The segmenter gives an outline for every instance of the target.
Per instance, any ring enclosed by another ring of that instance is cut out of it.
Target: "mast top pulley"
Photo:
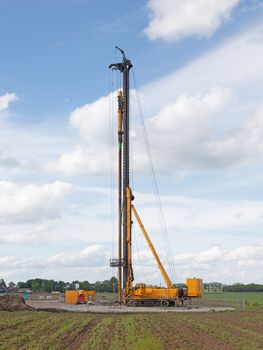
[[[122,73],[125,69],[129,69],[133,67],[132,63],[131,62],[126,56],[124,50],[123,50],[117,46],[116,45],[116,49],[120,51],[122,55],[123,62],[121,63],[114,63],[109,65],[109,68],[112,69],[120,70]]]

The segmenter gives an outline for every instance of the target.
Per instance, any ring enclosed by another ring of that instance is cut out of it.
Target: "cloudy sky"
[[[136,207],[165,265],[168,260],[157,214],[140,120],[140,101],[160,194],[177,281],[193,276],[200,277],[205,281],[263,283],[263,193],[263,0],[138,0],[126,2],[115,0],[38,0],[1,0],[0,6],[1,57],[0,62],[0,277],[8,282],[37,277],[70,280],[88,280],[92,282],[113,276],[117,272],[108,266],[109,259],[116,254],[116,223],[112,219],[112,209],[116,209],[117,196],[112,194],[111,166],[116,166],[116,139],[112,140],[112,132],[115,122],[115,91],[118,86],[118,76],[108,72],[108,65],[121,59],[114,45],[122,46],[134,65],[135,82],[131,81],[132,153],[132,181]],[[135,280],[160,284],[161,276],[136,224],[133,225]]]

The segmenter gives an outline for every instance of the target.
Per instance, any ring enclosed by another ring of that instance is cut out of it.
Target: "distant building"
[[[17,293],[32,293],[32,290],[29,288],[19,288],[17,291]]]
[[[224,285],[220,283],[216,282],[213,282],[209,283],[205,283],[204,286],[204,291],[207,292],[222,292],[223,287]]]

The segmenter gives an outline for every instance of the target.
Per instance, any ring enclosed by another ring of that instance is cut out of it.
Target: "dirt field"
[[[200,314],[148,314],[126,315],[83,314],[64,312],[24,311],[10,312],[0,311],[0,349],[13,350],[11,349],[28,350],[60,349],[119,350],[124,349],[128,350],[195,349],[240,349],[244,350],[263,349],[263,308],[258,307],[254,310]]]

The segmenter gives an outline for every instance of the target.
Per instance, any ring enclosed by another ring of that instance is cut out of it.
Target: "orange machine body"
[[[66,290],[65,295],[65,300],[66,304],[73,304],[88,303],[89,301],[96,302],[96,294],[94,290]]]
[[[194,278],[189,278],[186,280],[187,292],[187,296],[190,298],[201,297],[203,293],[203,284],[202,279]]]
[[[154,299],[173,300],[177,300],[178,298],[178,289],[176,288],[170,288],[172,289],[164,288],[155,288],[144,286],[140,286],[140,288],[136,288],[132,290],[131,298],[135,300],[138,299]]]

